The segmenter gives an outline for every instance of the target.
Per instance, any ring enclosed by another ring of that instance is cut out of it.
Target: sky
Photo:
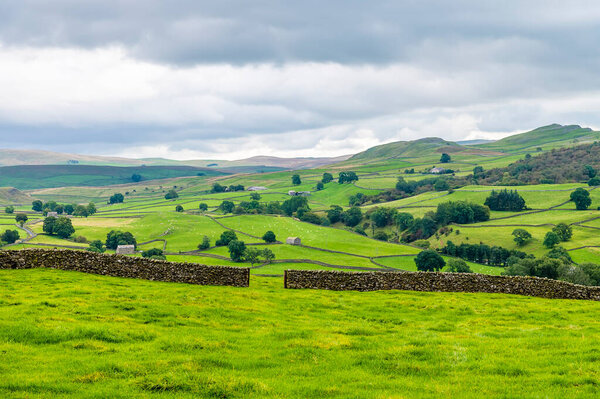
[[[0,147],[130,157],[163,157],[175,159],[238,159],[256,155],[322,157],[355,153],[383,143],[437,136],[448,140],[495,139],[553,123],[600,127],[600,1],[512,1],[492,2],[477,0],[431,1],[330,0],[320,1],[87,0],[21,0],[0,2]]]

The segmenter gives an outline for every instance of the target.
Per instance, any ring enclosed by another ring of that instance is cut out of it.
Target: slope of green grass
[[[253,278],[250,288],[210,287],[120,279],[59,270],[0,270],[0,375],[0,395],[4,397],[79,397],[250,398],[280,397],[293,398],[454,397],[469,398],[492,397],[538,398],[547,397],[596,397],[600,376],[597,357],[600,352],[600,324],[597,319],[600,304],[586,301],[551,300],[494,294],[423,293],[388,291],[364,293],[282,289],[282,279]]]

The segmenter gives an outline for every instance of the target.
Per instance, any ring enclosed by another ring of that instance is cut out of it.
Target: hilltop
[[[569,125],[551,124],[526,132],[510,136],[494,142],[475,145],[476,148],[486,149],[504,152],[514,152],[531,151],[548,150],[552,148],[568,146],[573,144],[589,142],[600,139],[600,132],[596,132],[589,128],[583,128],[578,125]]]

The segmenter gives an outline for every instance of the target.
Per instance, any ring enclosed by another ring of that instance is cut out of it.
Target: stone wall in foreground
[[[354,290],[359,291],[390,290],[428,291],[447,292],[477,292],[514,294],[547,298],[566,299],[600,300],[600,287],[592,287],[573,284],[561,281],[542,278],[517,276],[497,276],[469,273],[394,272],[358,272],[354,273],[346,272],[318,270],[285,270],[285,288],[298,289]]]
[[[48,268],[83,272],[109,276],[194,284],[205,285],[218,285],[244,287],[249,287],[249,268],[241,267],[209,266],[192,263],[184,263],[172,262],[136,257],[102,254],[85,251],[42,249],[23,249],[25,250],[0,251],[0,269],[11,269]]]

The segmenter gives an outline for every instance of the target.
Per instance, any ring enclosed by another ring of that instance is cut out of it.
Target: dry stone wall
[[[192,263],[182,263],[127,256],[102,254],[85,251],[38,249],[25,249],[10,251],[0,251],[0,269],[11,269],[48,268],[76,271],[109,276],[133,278],[159,281],[185,283],[203,285],[218,285],[244,287],[249,287],[249,268],[239,267],[209,266]]]
[[[477,292],[514,294],[547,298],[564,299],[600,300],[600,287],[590,287],[544,278],[517,276],[497,276],[469,273],[397,272],[360,272],[354,273],[334,271],[314,270],[285,270],[285,287],[292,289],[312,289],[369,291],[380,290],[397,290],[451,292]]]

